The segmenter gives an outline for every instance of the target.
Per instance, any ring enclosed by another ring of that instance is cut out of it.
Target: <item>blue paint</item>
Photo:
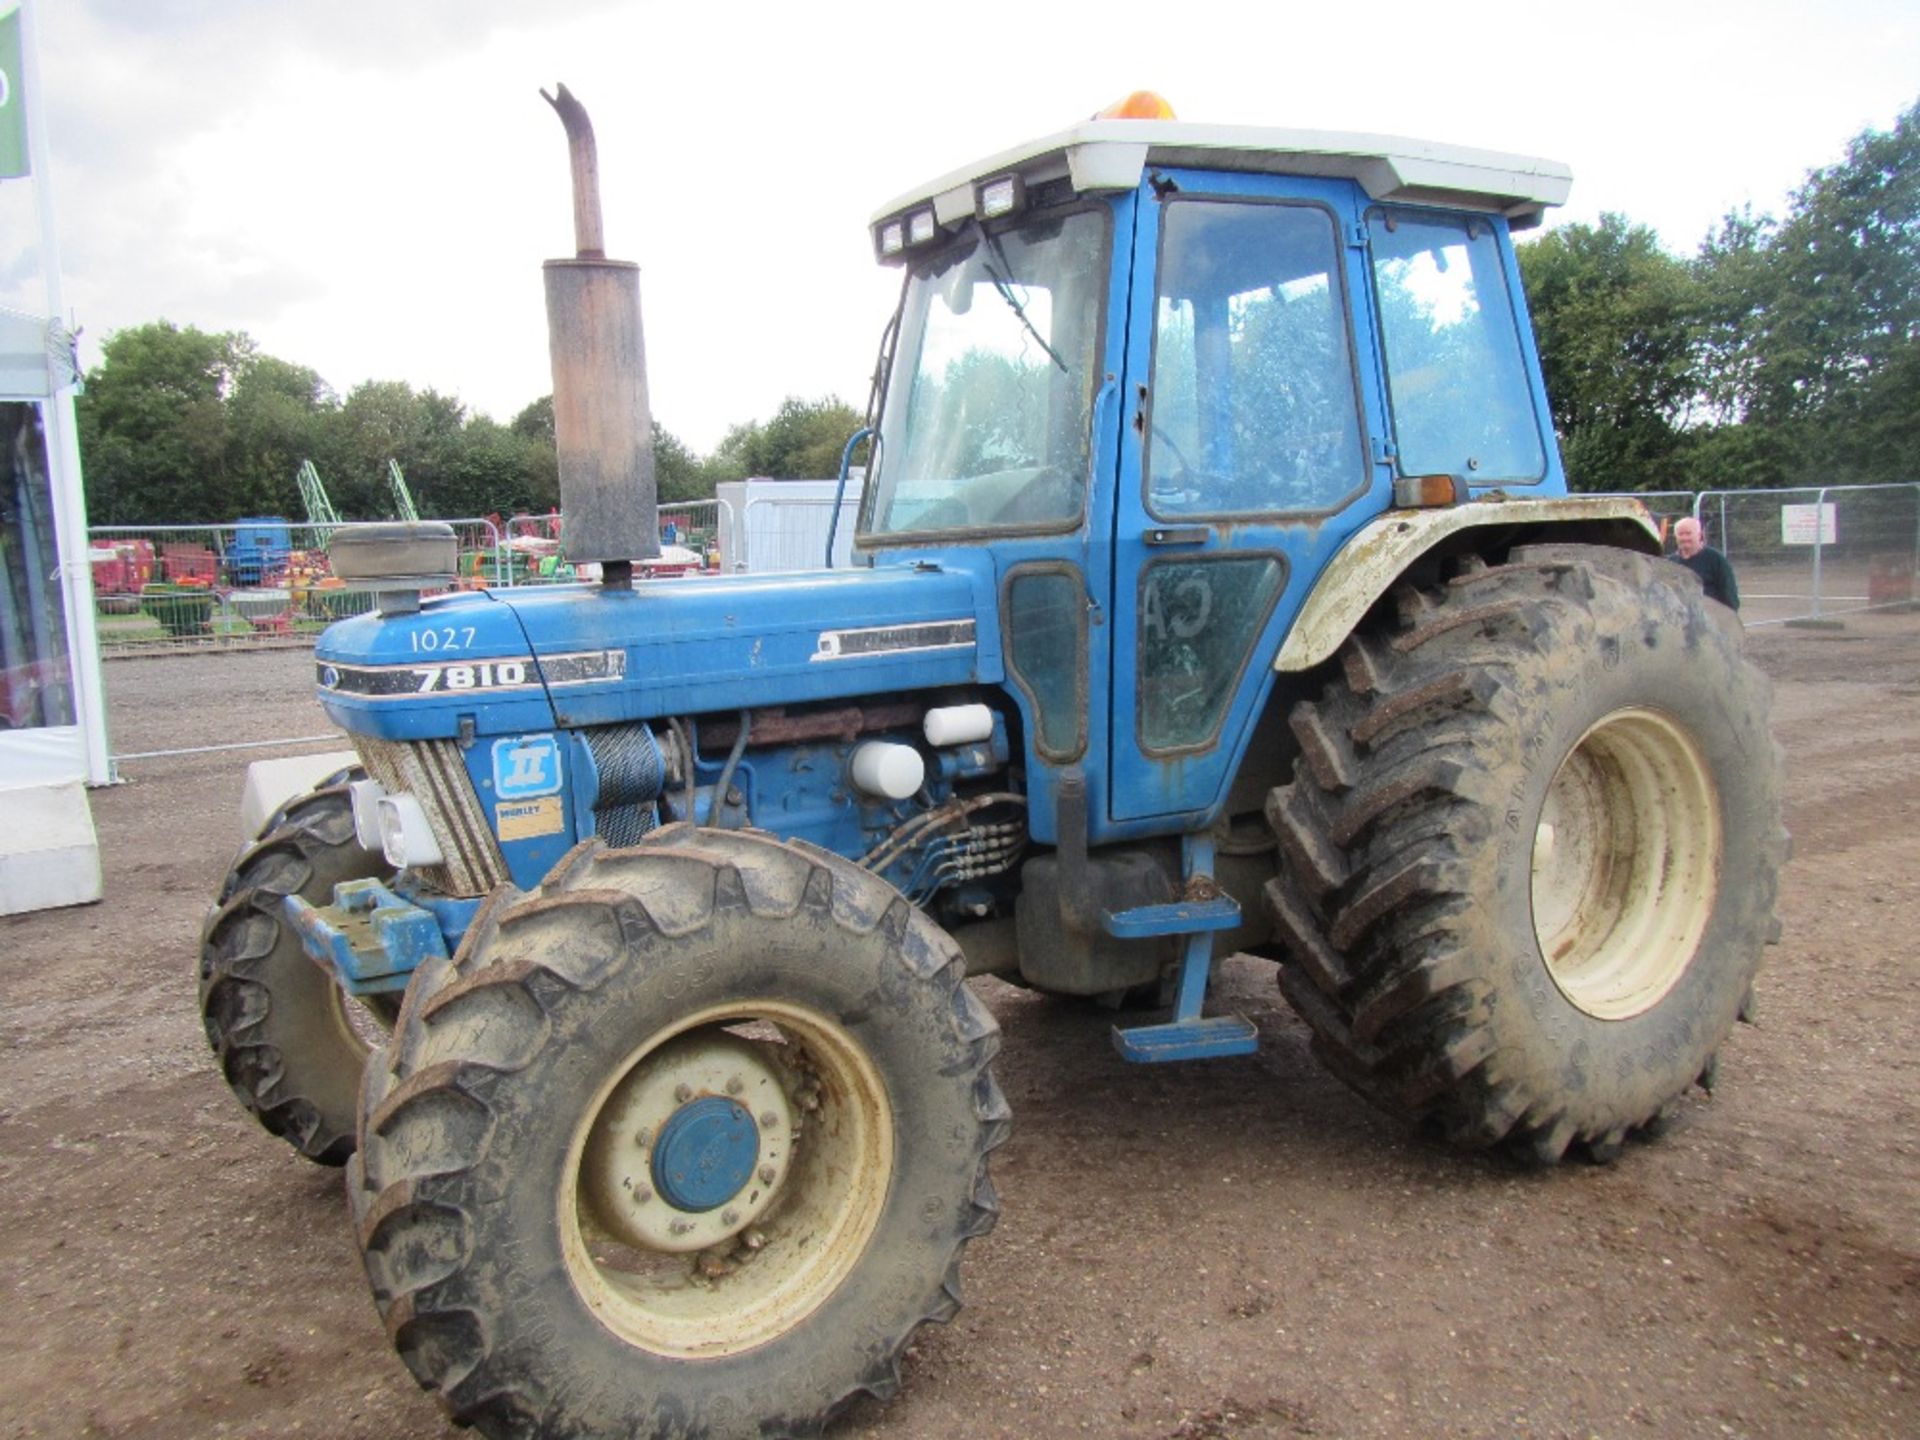
[[[330,969],[348,993],[363,994],[402,989],[412,971],[427,958],[447,958],[449,953],[438,915],[401,897],[377,879],[368,879],[338,884],[332,906],[314,907],[296,895],[284,898],[282,912],[298,933],[309,956]]]
[[[1224,895],[1210,900],[1178,902],[1134,908],[1118,912],[1102,912],[1103,927],[1109,935],[1122,939],[1139,939],[1218,932],[1236,928],[1241,922],[1241,908],[1232,898]]]
[[[651,1171],[655,1188],[668,1203],[680,1210],[698,1214],[716,1209],[734,1197],[752,1178],[759,1156],[759,1133],[751,1112],[731,1099],[708,1094],[683,1105],[662,1125],[651,1152]]]
[[[1256,1052],[1259,1034],[1250,1022],[1239,1016],[1202,1017],[1213,957],[1212,933],[1233,928],[1240,916],[1237,904],[1225,896],[1212,901],[1184,902],[1105,914],[1102,919],[1109,932],[1122,937],[1186,934],[1173,1016],[1164,1024],[1113,1029],[1111,1036],[1117,1051],[1130,1063],[1153,1063],[1226,1057]],[[1186,883],[1211,882],[1215,848],[1210,833],[1196,832],[1182,837],[1183,875]]]
[[[495,794],[501,799],[518,800],[558,794],[563,785],[563,770],[559,741],[551,734],[517,736],[495,741],[491,747],[492,771]]]

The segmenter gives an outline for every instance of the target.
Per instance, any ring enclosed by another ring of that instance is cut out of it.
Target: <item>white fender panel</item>
[[[1454,533],[1475,527],[1549,524],[1562,527],[1622,521],[1645,533],[1645,550],[1659,553],[1659,532],[1641,501],[1621,496],[1569,496],[1546,499],[1480,500],[1446,508],[1391,510],[1357,532],[1330,562],[1308,596],[1275,662],[1276,671],[1305,671],[1331,657],[1373,605],[1421,555]]]

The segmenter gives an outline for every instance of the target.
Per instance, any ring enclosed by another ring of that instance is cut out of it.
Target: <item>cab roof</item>
[[[1148,166],[1353,179],[1374,199],[1436,205],[1504,215],[1519,229],[1536,224],[1547,207],[1565,202],[1572,181],[1569,167],[1550,160],[1375,134],[1130,119],[1094,119],[998,153],[904,193],[873,214],[875,225],[932,202],[939,225],[949,225],[973,213],[978,183],[1016,172],[1028,186],[1067,176],[1078,192],[1136,189]]]

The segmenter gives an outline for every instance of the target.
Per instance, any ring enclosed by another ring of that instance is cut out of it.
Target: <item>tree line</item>
[[[1792,193],[1784,216],[1731,213],[1685,258],[1668,252],[1650,228],[1610,212],[1596,225],[1566,224],[1518,247],[1556,428],[1572,485],[1579,490],[1686,490],[1901,481],[1920,477],[1920,103],[1887,131],[1866,130]],[[93,523],[154,525],[300,512],[295,474],[302,459],[314,460],[342,516],[364,519],[387,515],[386,460],[400,462],[424,514],[464,516],[546,510],[558,504],[550,396],[530,403],[506,425],[468,410],[457,398],[397,381],[368,381],[339,396],[313,369],[266,354],[244,333],[210,333],[160,320],[111,335],[77,405]],[[734,426],[710,455],[699,455],[656,422],[656,468],[663,501],[703,498],[723,479],[833,476],[860,415],[831,398],[786,400],[770,418]]]
[[[1920,481],[1920,202],[1920,103],[1885,131],[1867,130],[1849,142],[1842,160],[1810,172],[1779,218],[1742,209],[1725,217],[1688,258],[1666,253],[1651,229],[1612,213],[1595,225],[1566,225],[1521,245],[1518,253],[1569,479],[1582,490],[1691,490]]]
[[[548,511],[559,503],[551,395],[532,401],[506,425],[468,410],[457,398],[397,381],[366,381],[340,397],[314,370],[266,354],[243,332],[211,333],[161,320],[111,335],[77,402],[90,520],[97,525],[224,523],[243,516],[303,514],[296,475],[302,460],[314,462],[341,517],[365,520],[391,516],[386,462],[398,461],[422,515],[457,517]],[[717,482],[757,475],[787,478],[837,475],[842,448],[861,418],[842,400],[788,398],[771,418],[735,425],[710,455],[700,456],[656,421],[654,428],[656,475],[663,502],[711,497]]]

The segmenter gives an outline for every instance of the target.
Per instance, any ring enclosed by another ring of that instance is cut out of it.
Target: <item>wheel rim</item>
[[[350,996],[336,983],[328,985],[330,1014],[345,1044],[363,1060],[385,1043],[391,1031],[393,1017],[397,1010],[398,995]]]
[[[747,1351],[787,1332],[826,1301],[852,1272],[878,1225],[893,1171],[893,1125],[885,1086],[867,1054],[837,1022],[788,1002],[760,1001],[708,1009],[652,1036],[614,1069],[575,1125],[559,1193],[563,1254],[571,1282],[602,1323],[633,1344],[666,1356],[712,1358]]]
[[[1568,1001],[1595,1018],[1618,1021],[1642,1013],[1658,1003],[1686,973],[1711,916],[1721,864],[1722,840],[1717,791],[1697,745],[1672,719],[1652,710],[1633,708],[1614,712],[1590,727],[1561,763],[1549,787],[1533,844],[1531,895],[1536,937],[1548,972]]]

